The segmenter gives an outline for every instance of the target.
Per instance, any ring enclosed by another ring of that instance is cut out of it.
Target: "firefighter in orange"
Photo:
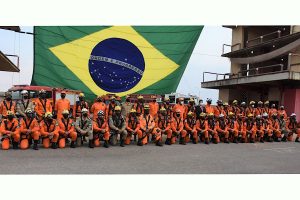
[[[40,126],[40,132],[43,140],[43,144],[44,148],[49,148],[51,142],[51,148],[53,149],[57,149],[57,144],[59,136],[59,126],[57,122],[57,120],[53,119],[53,117],[52,113],[48,112],[46,114],[45,112],[45,117],[43,121],[41,121]]]
[[[185,138],[187,134],[186,130],[184,130],[184,120],[183,120],[181,112],[183,112],[179,109],[175,111],[175,115],[174,115],[171,123],[172,135],[171,140],[171,144],[175,143],[176,141],[176,137],[179,137],[179,144],[186,145],[186,143]]]
[[[269,113],[268,114],[270,118],[271,116],[270,114],[269,101],[265,101],[264,104],[263,112]]]
[[[207,114],[214,113],[214,109],[215,110],[213,106],[211,105],[212,101],[212,99],[208,98],[206,101],[207,103],[205,107],[206,112]]]
[[[217,106],[214,107],[214,113],[215,117],[219,117],[220,114],[226,115],[225,114],[223,107],[223,103],[222,100],[217,100]]]
[[[283,142],[287,142],[288,136],[289,138],[289,133],[290,131],[288,129],[286,120],[283,118],[285,117],[284,113],[283,113],[279,115],[279,126],[281,134],[281,141]]]
[[[61,91],[61,99],[58,99],[55,104],[55,112],[57,116],[57,119],[61,119],[63,116],[62,117],[62,112],[65,110],[70,110],[70,101],[64,97],[66,97],[66,91],[62,90],[64,91]]]
[[[247,116],[246,111],[247,107],[246,102],[241,102],[240,109],[239,115],[240,114],[242,114],[243,117],[246,117]]]
[[[101,110],[105,113],[106,119],[108,116],[108,110],[107,105],[103,102],[104,100],[102,96],[98,96],[96,100],[91,107],[91,112],[93,115],[93,119],[96,119],[99,111]]]
[[[263,121],[261,117],[261,115],[257,115],[255,119],[256,135],[258,140],[262,143],[264,143],[264,135],[265,131],[264,130]]]
[[[50,100],[49,101],[46,97],[46,91],[42,89],[42,90],[39,91],[39,98],[35,100],[35,110],[37,117],[37,118],[39,122],[43,120],[45,113],[48,112],[52,113],[52,106]]]
[[[234,117],[235,117],[233,112],[229,112],[228,115],[227,130],[229,134],[229,137],[233,138],[233,143],[238,143],[238,123],[235,119]]]
[[[161,140],[161,136],[160,129],[156,128],[155,126],[155,122],[153,118],[150,114],[150,109],[149,105],[145,104],[144,107],[144,113],[140,118],[140,129],[142,132],[142,134],[139,138],[138,142],[139,146],[141,146],[148,143],[147,138],[149,141],[150,135],[151,134],[152,136],[152,141],[155,141],[156,146],[162,146]]]
[[[136,111],[133,107],[130,111],[129,115],[126,119],[126,123],[127,135],[125,142],[126,145],[130,144],[133,135],[135,139],[137,134],[141,139],[142,135],[142,131],[140,129],[140,123],[138,118],[136,114]],[[141,143],[138,143],[139,146],[141,146]]]
[[[227,102],[224,102],[223,104],[224,114],[225,118],[227,118],[229,114],[230,111],[231,113],[231,108]]]
[[[105,114],[101,109],[98,113],[97,117],[93,122],[93,135],[94,145],[96,146],[100,146],[100,138],[102,137],[104,141],[104,146],[105,148],[109,148],[109,136],[110,138],[108,123],[106,119],[105,118]]]
[[[255,108],[255,116],[259,115],[262,116],[264,112],[263,106],[263,102],[262,101],[258,101],[257,106],[257,108]]]
[[[250,101],[249,105],[246,109],[245,112],[246,110],[246,116],[250,115],[248,114],[253,114],[251,115],[255,116],[255,101]]]
[[[249,137],[249,142],[251,143],[255,143],[256,133],[256,128],[253,117],[253,114],[249,113],[247,116],[247,118],[245,124],[246,134],[246,138],[245,138],[247,141]]]
[[[200,140],[205,142],[205,144],[209,144],[208,126],[208,123],[206,119],[206,112],[205,114],[204,112],[200,114],[199,118],[196,122],[196,129],[198,133]]]
[[[190,98],[189,102],[187,106],[185,106],[185,116],[184,117],[186,118],[188,113],[191,112],[192,112],[194,116],[196,115],[195,112],[196,111],[195,106],[195,102],[194,98]]]
[[[229,145],[229,133],[227,125],[225,119],[225,117],[222,113],[221,115],[220,113],[219,118],[217,122],[217,126],[216,124],[217,129],[216,130],[218,133],[219,138],[224,138],[224,143],[228,143]]]
[[[212,138],[212,142],[215,144],[218,144],[219,140],[219,138],[217,130],[217,123],[215,121],[214,116],[214,112],[213,114],[212,112],[208,114],[208,121],[207,119],[208,125],[208,130],[207,128],[209,136]]]
[[[38,143],[40,135],[39,128],[40,130],[39,126],[38,121],[35,119],[33,110],[32,110],[29,108],[28,107],[25,111],[25,118],[22,118],[21,125],[21,143],[20,147],[25,149],[28,148],[31,143],[32,138],[34,142],[33,144],[33,148],[34,150],[38,150]],[[23,144],[25,144],[24,146],[23,148]],[[26,141],[23,141],[24,140]]]
[[[269,117],[268,113],[264,112],[262,116],[262,129],[264,132],[264,139],[268,142],[273,142],[273,136],[272,136],[273,134],[271,129],[270,128],[270,122],[268,118],[269,118]]]
[[[167,140],[166,138],[165,144],[170,145],[171,145],[172,130],[171,129],[171,119],[169,115],[167,114],[167,110],[163,107],[161,107],[159,112],[158,117],[156,120],[156,128],[160,129],[161,135],[167,135]]]
[[[143,96],[139,95],[137,99],[137,103],[134,104],[133,107],[136,111],[136,113],[138,117],[144,114],[144,100]]]
[[[175,115],[176,115],[176,111],[179,110],[180,110],[180,117],[183,119],[185,115],[185,112],[186,108],[185,110],[184,100],[181,96],[179,99],[178,97],[178,101],[177,104],[173,106],[173,110],[172,110],[174,114]]]
[[[283,105],[279,107],[281,108],[277,111],[280,116],[283,115],[285,120],[287,120],[287,114],[285,110]]]
[[[9,149],[10,140],[12,142],[13,148],[14,149],[18,149],[18,147],[20,139],[20,128],[18,120],[16,119],[13,111],[7,111],[7,113],[5,114],[7,118],[3,120],[2,125],[1,123],[2,141],[2,149],[5,150]]]
[[[165,97],[163,103],[159,105],[159,109],[164,108],[165,108],[166,112],[170,119],[172,118],[172,109],[173,109],[171,104],[170,103],[170,99],[167,97]]]
[[[6,92],[5,94],[5,98],[0,104],[0,118],[3,117],[1,118],[5,118],[7,117],[7,113],[8,111],[12,111],[14,114],[16,106],[15,102],[12,101],[12,96],[11,92]]]
[[[153,95],[152,100],[153,101],[149,102],[150,112],[150,114],[155,120],[158,114],[159,108],[159,104],[155,101],[157,101],[156,96],[154,96]]]
[[[76,148],[77,132],[76,134],[74,120],[70,119],[70,114],[68,110],[63,110],[62,113],[63,117],[59,119],[58,118],[59,130],[59,140],[58,145],[59,143],[59,148],[63,148],[65,147],[66,139],[71,138],[71,142],[70,147],[72,148]]]
[[[83,108],[87,108],[85,109],[89,110],[89,106],[87,101],[85,101],[84,97],[85,99],[85,97],[84,93],[80,93],[78,97],[79,99],[73,106],[73,116],[75,120],[76,118],[81,116],[81,111]]]
[[[240,112],[240,108],[238,106],[238,101],[236,100],[235,99],[232,103],[231,110],[230,111],[236,115],[238,115]]]
[[[287,126],[292,135],[294,134],[298,135],[297,136],[295,140],[295,142],[300,142],[299,140],[300,136],[300,126],[296,119],[296,114],[294,113],[293,112],[289,118],[288,122],[288,126]]]
[[[237,116],[237,120],[238,136],[239,138],[238,139],[242,138],[241,139],[241,143],[245,143],[246,133],[245,125],[244,120],[244,116],[242,114],[238,114]]]
[[[279,113],[277,113],[276,105],[274,103],[273,105],[272,103],[271,108],[269,111],[269,116],[272,116],[275,112],[278,116]]]
[[[184,124],[184,127],[187,132],[187,134],[186,139],[189,135],[190,137],[191,141],[192,139],[193,144],[197,144],[198,142],[198,133],[196,127],[196,121],[194,113],[195,112],[189,111],[187,115],[187,117]],[[189,139],[187,140],[186,141],[186,142],[190,140]]]
[[[270,120],[270,129],[272,130],[275,143],[276,142],[280,142],[281,137],[281,133],[280,129],[279,122],[278,118],[277,113],[274,113],[270,116],[272,116]]]
[[[108,105],[108,117],[113,115],[115,110],[115,107],[118,106],[118,102],[116,101],[116,97],[115,96],[111,96],[110,101]]]

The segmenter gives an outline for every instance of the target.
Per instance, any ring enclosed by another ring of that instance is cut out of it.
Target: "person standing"
[[[5,98],[0,104],[0,118],[6,118],[7,116],[8,111],[12,111],[14,114],[15,112],[16,105],[14,101],[13,103],[12,96],[11,92],[6,92],[5,94]]]
[[[25,110],[26,111],[27,109],[31,109],[29,110],[34,111],[34,103],[30,98],[29,94],[27,90],[23,90],[21,93],[22,97],[22,99],[17,102],[16,107],[16,112],[18,112],[21,117],[25,118],[26,116]]]
[[[66,110],[70,111],[70,101],[64,97],[66,97],[66,91],[62,90],[64,91],[61,91],[61,99],[58,99],[55,104],[55,114],[57,115],[57,119],[61,119],[63,117],[62,113],[65,109]]]
[[[73,115],[74,119],[75,119],[81,115],[81,111],[83,108],[87,108],[85,109],[89,110],[89,105],[87,101],[85,101],[85,97],[84,93],[80,93],[78,97],[79,99],[73,106]]]

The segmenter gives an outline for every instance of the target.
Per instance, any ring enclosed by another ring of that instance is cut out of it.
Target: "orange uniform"
[[[217,126],[218,124],[213,120],[215,119],[209,119],[208,122],[208,133],[213,139],[213,141],[215,144],[219,142],[219,138],[217,130],[218,127]]]
[[[64,110],[68,110],[69,112],[70,108],[70,102],[69,100],[65,98],[66,99],[60,99],[56,101],[55,106],[55,110],[57,114],[57,119],[61,119],[63,116],[62,117],[62,113]]]
[[[150,134],[154,135],[156,141],[159,141],[161,138],[160,130],[155,127],[155,122],[153,118],[150,114],[146,115],[141,115],[140,118],[140,129],[142,133],[142,135],[139,135],[139,139],[143,141],[142,142],[143,144],[147,144],[147,137]]]
[[[248,121],[244,122],[244,125],[246,133],[245,135],[242,135],[242,138],[246,140],[247,138],[248,140],[248,136],[249,134],[250,141],[253,142],[254,142],[254,141],[256,137],[256,128],[255,123],[251,120],[246,120]]]
[[[297,137],[299,140],[300,136],[300,124],[296,122],[298,121],[289,119],[287,125],[289,131],[293,134],[297,134]]]
[[[185,109],[186,106],[182,104],[177,103],[177,104],[174,105],[173,108],[172,112],[175,113],[176,113],[177,110],[180,110],[180,117],[183,119],[185,115],[186,107]]]
[[[168,115],[164,116],[163,115],[159,115],[157,119],[156,120],[156,127],[163,133],[161,134],[166,134],[167,136],[167,138],[171,139],[172,136],[171,123],[170,117]]]
[[[176,136],[180,136],[180,143],[185,144],[184,138],[186,137],[187,133],[186,129],[185,131],[184,128],[184,122],[182,117],[178,117],[177,116],[173,117],[171,124],[171,127],[173,134],[172,133],[171,143],[175,143],[176,141]],[[178,105],[177,103],[176,105]]]
[[[222,106],[216,106],[215,105],[214,110],[213,112],[216,117],[217,117],[221,114],[224,114],[222,115],[226,116],[226,114]]]
[[[39,98],[35,100],[35,111],[37,115],[39,118],[39,120],[42,120],[43,117],[46,112],[51,112],[52,114],[52,107],[51,103],[49,99],[43,99]]]
[[[129,115],[129,117],[127,117],[126,122],[127,136],[126,141],[125,139],[125,144],[130,144],[130,143],[133,133],[137,135],[141,138],[142,136],[142,131],[140,129],[140,123],[137,117],[134,117]]]
[[[164,108],[166,109],[167,114],[171,120],[172,117],[173,107],[171,104],[162,103],[164,104],[160,104],[159,107],[159,109]]]
[[[254,117],[256,113],[256,109],[254,107],[248,106],[250,107],[247,107],[245,111],[247,113],[245,113],[247,117],[249,114],[252,114]]]
[[[40,135],[39,128],[40,130],[38,122],[35,118],[28,118],[26,117],[22,119],[21,124],[21,135],[27,135],[28,132],[30,132],[29,136],[33,138],[33,140],[39,140]]]
[[[149,103],[150,111],[150,115],[155,118],[157,117],[157,115],[159,108],[159,104],[156,102],[151,102]]]
[[[91,110],[92,115],[93,113],[93,119],[96,119],[98,115],[98,113],[101,109],[105,114],[107,119],[108,115],[108,111],[107,106],[105,103],[101,102],[96,102],[92,105]]]
[[[207,114],[212,113],[214,113],[215,109],[212,105],[208,104],[205,105],[206,112]]]
[[[89,106],[87,102],[85,101],[76,101],[76,102],[73,106],[73,116],[76,120],[76,118],[81,116],[81,111],[84,107],[85,108],[89,111]]]
[[[279,109],[278,112],[279,117],[281,115],[283,115],[285,120],[287,120],[287,115],[285,110],[283,109],[284,110]]]
[[[110,136],[108,123],[107,120],[98,118],[96,118],[93,122],[93,137],[94,141],[100,139],[100,135],[98,134],[102,134],[103,135],[103,139],[106,141],[108,141]]]
[[[43,139],[43,144],[44,148],[48,148],[50,142],[55,143],[59,142],[58,141],[59,135],[59,126],[56,120],[53,119],[51,123],[45,120],[41,121],[40,126],[40,132]]]
[[[139,102],[138,102],[134,104],[133,107],[136,111],[136,115],[139,116],[143,115],[144,113],[144,104]]]
[[[108,112],[108,116],[112,116],[114,114],[114,110],[117,105],[118,104],[114,102],[110,102],[108,106],[106,107],[108,107],[108,111],[106,112]]]
[[[233,119],[229,119],[227,123],[227,129],[229,133],[229,136],[234,138],[237,139],[238,135],[238,123],[237,121]]]
[[[196,129],[200,135],[200,137],[203,142],[204,139],[207,143],[209,141],[208,128],[208,124],[207,120],[203,119],[200,119],[196,121]]]
[[[20,128],[18,120],[14,118],[15,119],[10,120],[6,119],[2,121],[1,128],[1,132],[3,137],[7,136],[15,142],[19,142],[20,140]]]
[[[63,139],[64,141],[66,137],[67,138],[71,138],[71,141],[75,142],[77,138],[77,133],[76,133],[73,120],[69,118],[67,119],[62,118],[58,120],[59,130],[59,140]],[[62,144],[60,141],[59,146],[60,148],[64,148],[65,147],[64,142]]]
[[[4,100],[0,103],[0,115],[3,115],[1,116],[6,117],[7,115],[7,111],[11,111],[15,112],[16,104],[16,103],[11,100],[10,101]]]
[[[281,138],[281,133],[279,125],[279,121],[277,119],[273,120],[275,119],[270,119],[269,124],[270,124],[270,128],[273,133],[277,138]]]
[[[198,134],[196,126],[196,122],[195,118],[191,117],[193,118],[187,118],[185,121],[184,125],[185,129],[189,135],[190,134],[192,136],[192,140],[194,144],[197,144],[198,142]],[[188,142],[189,140],[190,139],[185,140]],[[187,134],[187,136],[186,139],[188,136]]]

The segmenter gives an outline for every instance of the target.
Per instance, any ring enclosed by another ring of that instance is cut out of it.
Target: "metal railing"
[[[223,44],[222,49],[222,54],[224,54],[225,50],[225,46],[232,48],[231,49],[231,53],[233,49],[233,47],[238,46],[239,46],[239,49],[238,50],[242,49],[241,48],[241,43],[237,43],[232,45],[227,44]]]
[[[219,80],[219,76],[221,76],[224,78],[220,80],[223,80],[227,78],[225,77],[229,77],[227,79],[231,78],[232,73],[222,73],[208,72],[203,72],[203,78],[202,82],[205,82],[205,74],[211,74],[216,75],[216,80],[215,78],[216,81]]]
[[[16,57],[17,59],[17,65],[16,65],[19,69],[19,56],[17,55],[5,54],[5,56],[10,57]]]
[[[246,45],[247,47],[251,46],[249,43],[253,42],[258,40],[258,44],[262,43],[264,42],[264,38],[274,35],[276,36],[277,35],[276,39],[277,38],[280,38],[281,36],[281,30],[278,30],[276,31],[262,35],[260,36],[246,41]]]

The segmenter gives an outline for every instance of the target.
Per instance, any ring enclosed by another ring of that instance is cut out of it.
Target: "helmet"
[[[162,108],[161,106],[160,111],[166,111],[166,110],[163,106]]]
[[[220,113],[219,118],[223,118],[224,116],[225,115],[221,114]]]
[[[241,105],[246,105],[246,103],[245,102],[241,102]]]
[[[138,98],[139,99],[143,99],[143,96],[139,95]]]
[[[264,104],[267,105],[269,104],[269,101],[265,101]]]
[[[211,98],[207,98],[206,102],[207,100],[207,102],[210,101],[211,103],[212,99]]]
[[[246,116],[249,118],[253,117],[253,114],[250,113]]]
[[[223,103],[222,100],[217,100],[217,104],[222,104]]]
[[[62,114],[69,114],[69,110],[66,109],[62,111]]]
[[[255,101],[249,101],[251,102],[248,104],[253,105],[255,104]]]
[[[111,96],[110,99],[112,100],[117,98],[115,96]]]
[[[119,106],[115,106],[114,110],[117,111],[121,111],[121,107]]]
[[[81,113],[88,113],[88,110],[85,108],[84,107],[81,111]]]
[[[292,117],[296,117],[296,115],[297,114],[293,113],[289,116]]]
[[[136,113],[136,110],[132,108],[130,111],[130,113]]]
[[[189,98],[191,99],[188,101],[193,102],[195,101],[194,98]]]
[[[275,113],[272,113],[272,116],[277,116],[277,112],[273,112]]]
[[[46,112],[45,115],[46,118],[52,118],[53,116],[51,112]]]
[[[84,93],[80,93],[79,96],[80,97],[85,97]]]
[[[43,94],[47,92],[43,89],[42,88],[39,92],[39,94]]]
[[[181,97],[177,100],[182,101],[184,101],[184,99],[185,98]]]
[[[281,104],[280,109],[284,109],[284,106],[282,105]]]
[[[7,110],[7,116],[14,116],[14,112],[9,110],[8,112]]]
[[[268,113],[264,112],[262,116],[265,118],[268,117]]]
[[[214,112],[213,114],[212,112],[208,114],[209,117],[213,117],[214,116]]]
[[[239,102],[236,100],[235,100],[231,103],[236,104]]]
[[[229,104],[226,102],[223,103],[224,106],[228,106]]]
[[[258,104],[261,105],[264,103],[262,101],[258,101]]]
[[[200,115],[200,117],[205,117],[206,115],[206,113],[202,112]]]
[[[23,95],[28,94],[28,91],[26,90],[22,90],[21,93]]]
[[[228,114],[229,116],[233,116],[235,114],[233,112],[229,112]]]
[[[99,116],[104,116],[104,114],[103,110],[99,110],[97,114]]]
[[[25,111],[25,113],[33,113],[33,111],[29,108],[28,107]]]
[[[144,107],[144,109],[150,109],[149,105],[147,104],[145,104]]]
[[[193,116],[195,114],[191,111],[189,111],[187,115],[189,116]]]
[[[261,118],[261,115],[257,115],[256,118],[259,119]]]
[[[165,97],[164,100],[165,101],[169,101],[170,100],[169,97]]]

